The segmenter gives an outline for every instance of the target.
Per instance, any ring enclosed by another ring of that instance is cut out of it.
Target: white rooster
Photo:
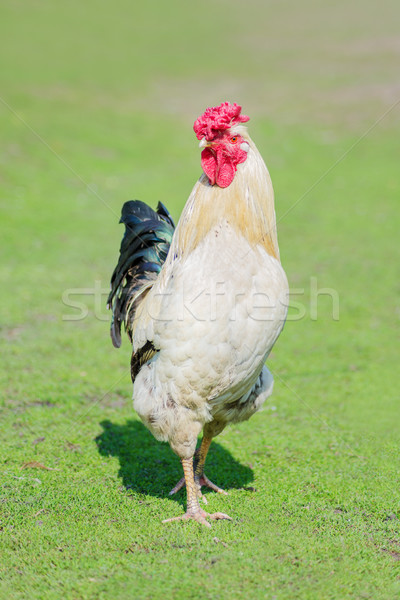
[[[118,264],[112,277],[109,303],[113,311],[111,334],[114,345],[119,347],[121,343],[120,329],[123,322],[133,346],[131,366],[134,408],[146,426],[158,440],[167,441],[182,461],[184,477],[170,493],[176,492],[186,482],[187,510],[185,514],[165,521],[193,519],[209,527],[208,519],[231,519],[224,513],[207,514],[200,506],[201,488],[204,484],[219,492],[225,493],[204,475],[205,460],[212,440],[228,423],[246,420],[256,412],[272,392],[274,378],[264,364],[283,327],[287,314],[288,284],[279,256],[272,184],[266,165],[243,125],[248,119],[238,105],[226,103],[207,109],[193,126],[200,143],[203,173],[191,192],[176,229],[165,207],[160,203],[156,212],[140,201],[129,201],[123,206],[121,220],[126,226]],[[197,438],[203,432],[200,448],[196,451]]]

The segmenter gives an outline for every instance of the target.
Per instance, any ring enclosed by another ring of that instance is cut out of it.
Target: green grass
[[[1,8],[0,117],[2,136],[0,179],[1,233],[1,400],[0,597],[9,599],[240,598],[291,600],[391,599],[400,597],[400,558],[398,348],[399,181],[398,172],[399,105],[362,137],[398,99],[398,2],[375,3],[262,2],[144,3],[51,3],[46,0],[36,3],[4,2]],[[250,130],[269,167],[274,182],[282,259],[293,291],[305,290],[293,298],[304,306],[305,318],[289,321],[268,363],[275,375],[275,391],[264,410],[246,423],[227,429],[211,446],[207,475],[231,492],[227,498],[207,493],[210,510],[231,513],[234,522],[216,522],[210,531],[193,523],[161,524],[162,519],[183,513],[185,494],[170,499],[167,492],[181,475],[179,462],[167,445],[156,442],[138,420],[132,409],[128,342],[117,352],[109,341],[105,291],[116,260],[122,229],[117,223],[122,202],[135,196],[153,205],[161,199],[177,218],[200,171],[199,153],[191,124],[204,108],[227,99],[240,102],[251,117]],[[92,294],[72,297],[87,304],[88,314],[84,320],[70,320],[78,311],[62,303],[65,290],[104,288],[101,305]],[[335,289],[340,300],[339,320],[332,319],[332,302],[326,295],[318,298],[318,319],[310,313],[313,277],[321,288]],[[33,460],[51,469],[22,467]]]

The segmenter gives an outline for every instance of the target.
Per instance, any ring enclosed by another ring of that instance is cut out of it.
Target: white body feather
[[[276,237],[272,187],[267,169],[250,138],[246,137],[250,146],[247,161],[239,165],[234,181],[226,190],[210,185],[204,174],[196,184],[182,214],[165,264],[159,277],[142,304],[134,329],[133,350],[138,350],[149,339],[159,351],[140,371],[134,382],[134,408],[147,426],[158,439],[168,441],[181,458],[193,456],[198,434],[207,422],[215,436],[228,422],[248,419],[272,391],[273,379],[264,363],[284,324],[287,312],[288,286],[286,277],[280,263]],[[263,238],[257,237],[258,228],[249,230],[249,222],[259,226],[261,220],[268,233]],[[239,207],[234,214],[229,208],[235,201]],[[267,196],[261,206],[258,195]]]

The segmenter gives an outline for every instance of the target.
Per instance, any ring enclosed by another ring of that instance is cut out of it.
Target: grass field
[[[174,1],[133,4],[126,2],[6,2],[0,8],[1,35],[0,82],[1,322],[1,399],[0,598],[34,600],[247,598],[285,600],[393,599],[400,597],[400,494],[398,358],[399,330],[399,156],[400,112],[398,2],[323,2],[206,0],[199,5]],[[128,340],[118,352],[111,346],[105,299],[122,232],[118,220],[122,202],[135,197],[154,205],[161,199],[177,219],[200,171],[200,156],[191,124],[205,108],[225,100],[240,102],[251,117],[249,130],[268,164],[274,184],[282,261],[304,318],[295,307],[269,362],[276,388],[265,409],[246,423],[228,429],[211,445],[208,476],[230,491],[228,497],[207,494],[210,510],[230,513],[234,522],[216,522],[209,531],[192,522],[161,524],[162,519],[182,513],[186,495],[167,496],[181,474],[179,461],[166,444],[157,443],[132,411]],[[331,297],[315,290],[333,289],[339,301],[339,318],[333,318]],[[84,303],[86,317],[78,320],[76,302]]]

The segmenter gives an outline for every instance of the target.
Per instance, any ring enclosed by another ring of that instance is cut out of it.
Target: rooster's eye
[[[230,142],[234,144],[238,142],[238,137],[236,136],[234,136],[230,138]]]

